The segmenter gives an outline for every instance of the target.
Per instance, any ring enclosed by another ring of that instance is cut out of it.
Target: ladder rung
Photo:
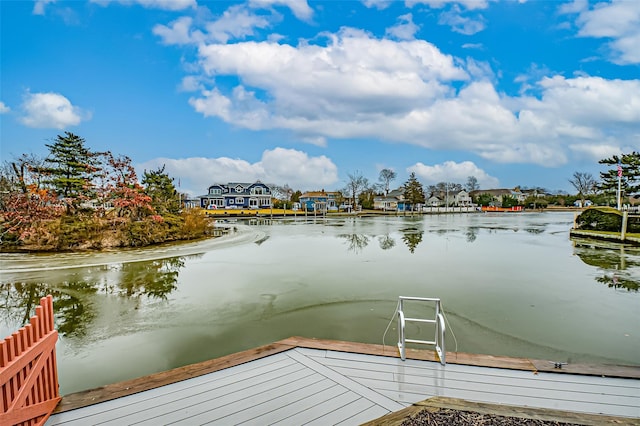
[[[437,321],[428,319],[412,318],[405,318],[405,322],[409,321],[416,322],[430,323],[434,323]]]
[[[435,345],[436,343],[435,341],[413,340],[415,339],[405,339],[405,342],[408,343],[417,343],[422,344]]]

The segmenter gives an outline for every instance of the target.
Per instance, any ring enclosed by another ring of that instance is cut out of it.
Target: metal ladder
[[[398,346],[401,358],[404,361],[406,357],[405,351],[406,347],[406,343],[413,343],[431,345],[435,346],[441,365],[446,365],[445,338],[445,321],[441,309],[441,303],[439,298],[432,298],[410,297],[400,296],[398,308],[398,329],[399,337]],[[404,301],[409,301],[430,302],[435,303],[435,318],[431,319],[411,318],[405,317],[404,310]],[[411,339],[407,339],[405,335],[405,326],[407,322],[414,322],[435,324],[435,336],[433,341]]]

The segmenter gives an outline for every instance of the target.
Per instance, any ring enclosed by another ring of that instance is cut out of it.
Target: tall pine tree
[[[600,160],[599,163],[604,165],[613,166],[612,168],[600,173],[601,181],[597,188],[606,193],[612,194],[617,192],[618,184],[618,163],[620,166],[622,176],[620,177],[621,191],[625,196],[632,196],[640,194],[640,153],[634,151],[629,154],[615,155],[611,157]]]
[[[44,177],[42,183],[54,189],[57,195],[65,200],[68,211],[79,206],[79,204],[93,197],[93,179],[100,169],[98,156],[85,147],[85,139],[66,131],[64,135],[58,135],[52,144],[45,144],[50,152],[41,171]]]
[[[418,204],[425,204],[425,197],[424,190],[422,186],[418,181],[414,172],[412,172],[408,180],[404,185],[404,193],[403,193],[405,200],[411,204],[413,211]]]
[[[165,165],[153,171],[145,171],[142,180],[142,184],[145,188],[145,193],[151,197],[151,204],[155,211],[160,215],[171,214],[175,214],[179,213],[181,207],[179,197],[176,189],[173,183],[173,178],[169,177],[165,170]]]

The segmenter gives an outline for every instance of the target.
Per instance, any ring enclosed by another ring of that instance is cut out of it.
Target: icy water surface
[[[640,364],[640,249],[569,240],[574,213],[465,214],[406,217],[376,217],[238,222],[230,236],[202,242],[126,251],[42,255],[0,254],[1,294],[0,330],[4,336],[21,326],[41,296],[53,293],[57,327],[61,335],[57,348],[61,390],[65,394],[213,358],[296,335],[301,336],[393,345],[397,340],[395,318],[389,327],[399,296],[441,297],[452,333],[447,334],[447,350],[524,357],[569,362]],[[432,333],[432,329],[414,328],[411,333]]]

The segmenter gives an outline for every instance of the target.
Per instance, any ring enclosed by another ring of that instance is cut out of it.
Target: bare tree
[[[345,192],[352,198],[354,205],[354,209],[358,204],[358,198],[359,194],[366,190],[369,186],[368,179],[363,176],[360,172],[356,172],[352,174],[348,174],[349,182],[348,180]]]
[[[397,176],[396,172],[391,169],[385,168],[380,171],[379,176],[379,180],[383,186],[385,196],[388,195],[389,191],[390,182],[394,180]]]
[[[572,178],[568,180],[574,187],[580,196],[582,205],[584,206],[585,198],[587,195],[594,193],[597,186],[597,182],[594,178],[592,174],[583,172],[575,172]]]
[[[467,184],[466,182],[465,189],[469,192],[479,189],[480,187],[477,178],[474,176],[469,176],[467,179]]]

